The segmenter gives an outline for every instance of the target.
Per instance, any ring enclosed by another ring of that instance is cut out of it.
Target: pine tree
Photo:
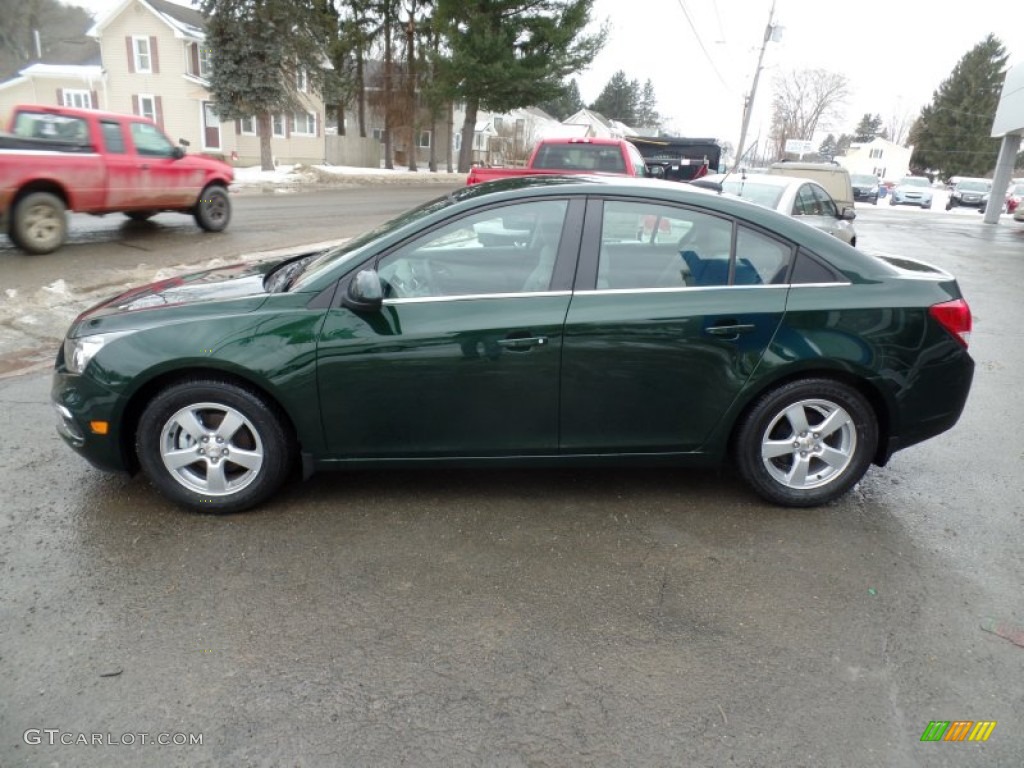
[[[210,88],[219,115],[227,120],[256,116],[260,138],[261,166],[264,170],[273,170],[271,146],[271,115],[279,113],[288,113],[302,107],[297,95],[300,73],[304,73],[309,88],[321,89],[323,85],[323,56],[327,53],[322,43],[329,40],[329,18],[318,0],[203,0],[201,10],[207,17],[206,42],[214,52]]]
[[[1001,91],[1008,56],[1000,40],[991,34],[961,58],[949,76],[934,93],[932,102],[924,108],[911,129],[909,141],[915,147],[911,162],[913,169],[939,171],[944,175],[982,176],[994,167],[998,153],[999,141],[990,137],[991,128]]]
[[[652,81],[648,78],[644,84],[640,97],[635,118],[635,126],[649,129],[659,127],[661,122],[661,117],[657,110],[657,102]]]
[[[562,92],[554,98],[537,104],[538,107],[559,120],[563,120],[580,111],[584,106],[576,80],[572,79],[564,83]]]
[[[620,70],[615,73],[604,87],[599,95],[589,108],[610,119],[616,120],[630,125],[635,123],[640,104],[639,84],[637,80],[628,80],[624,71]]]
[[[833,159],[838,153],[838,143],[834,134],[829,133],[826,138],[819,147],[818,154],[826,158]]]
[[[873,116],[869,113],[865,113],[858,124],[854,131],[854,141],[861,143],[866,143],[879,136],[882,131],[883,121],[878,113]]]
[[[465,103],[465,110],[458,170],[464,172],[469,170],[476,119],[480,108],[500,112],[541,102],[559,95],[563,79],[588,65],[603,44],[606,35],[604,29],[592,35],[584,32],[590,23],[593,0],[483,0],[471,3],[460,0],[437,0],[434,16],[442,26],[448,56],[439,60],[438,73],[453,98],[458,97]]]

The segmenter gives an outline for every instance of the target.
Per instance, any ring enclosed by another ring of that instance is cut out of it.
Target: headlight
[[[879,188],[877,185],[872,187],[869,193],[870,194],[875,195],[873,194],[878,194],[879,190]]]
[[[131,333],[127,331],[98,334],[75,338],[66,338],[64,342],[64,360],[66,369],[73,374],[81,374],[92,359],[104,346],[112,341],[129,333]]]

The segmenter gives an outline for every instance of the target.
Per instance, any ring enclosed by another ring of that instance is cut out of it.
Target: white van
[[[854,196],[851,178],[847,169],[835,163],[820,163],[783,161],[774,163],[766,170],[770,174],[809,178],[821,185],[833,199],[841,212],[843,208],[854,209]]]

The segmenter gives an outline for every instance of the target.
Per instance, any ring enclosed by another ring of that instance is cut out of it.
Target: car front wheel
[[[227,190],[220,186],[214,185],[206,188],[201,193],[194,210],[194,217],[199,227],[208,232],[221,232],[227,227],[231,217],[231,205]]]
[[[223,513],[243,511],[264,501],[280,487],[291,469],[293,449],[283,418],[255,392],[231,383],[206,379],[192,379],[170,386],[152,399],[141,414],[136,437],[136,450],[142,468],[150,480],[162,493],[178,503],[196,510]]]
[[[807,379],[789,383],[765,394],[755,404],[737,433],[736,456],[740,473],[756,492],[768,501],[791,507],[808,507],[824,504],[841,496],[860,480],[870,465],[878,440],[878,427],[873,409],[861,394],[847,384],[827,379]]]

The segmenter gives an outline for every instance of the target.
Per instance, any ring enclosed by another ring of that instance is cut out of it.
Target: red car
[[[472,168],[467,178],[468,185],[510,177],[559,174],[603,174],[634,176],[648,176],[646,164],[638,149],[631,143],[622,139],[600,138],[550,138],[541,140],[534,148],[525,168]]]
[[[32,254],[50,253],[60,247],[67,235],[67,210],[100,215],[119,211],[136,220],[144,220],[163,210],[191,214],[201,228],[208,231],[223,231],[230,219],[229,185],[233,180],[233,169],[228,164],[212,158],[186,154],[182,148],[173,144],[153,121],[139,116],[51,106],[17,106],[12,114],[8,135],[0,136],[0,224],[18,247]]]

